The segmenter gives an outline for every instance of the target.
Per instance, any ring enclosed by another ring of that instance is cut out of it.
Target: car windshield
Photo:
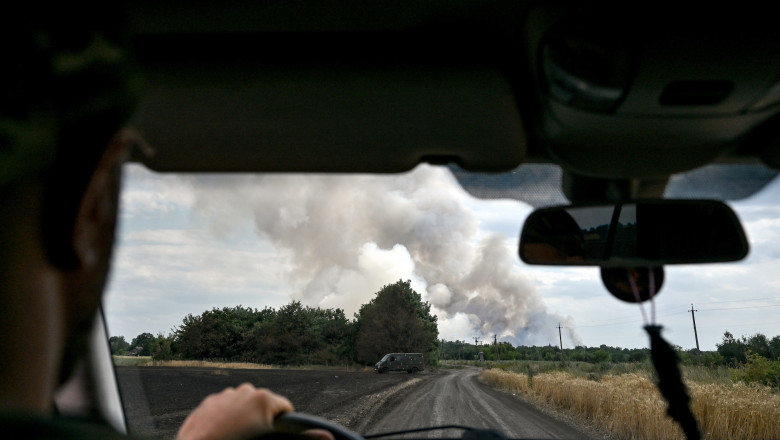
[[[652,302],[639,306],[618,301],[604,289],[597,269],[528,266],[517,255],[519,232],[532,207],[566,203],[559,190],[550,185],[525,190],[523,201],[507,198],[479,199],[468,193],[459,182],[484,195],[492,188],[473,183],[481,177],[447,167],[422,165],[407,173],[394,175],[250,174],[158,174],[132,163],[125,167],[116,256],[104,306],[110,340],[131,434],[170,438],[189,411],[207,394],[247,381],[287,395],[299,411],[326,417],[364,434],[450,424],[482,424],[508,432],[510,437],[538,436],[536,431],[464,419],[461,410],[445,410],[450,392],[430,384],[442,377],[469,376],[469,387],[488,385],[511,399],[525,390],[527,399],[554,402],[554,398],[528,387],[559,383],[563,393],[574,393],[575,383],[611,386],[590,394],[621,393],[621,381],[653,381],[643,324],[663,324],[666,336],[676,348],[692,386],[763,384],[769,388],[768,405],[757,409],[765,415],[777,410],[777,379],[741,379],[745,366],[767,361],[770,367],[780,353],[780,297],[777,293],[780,183],[769,172],[766,187],[750,197],[729,202],[743,223],[751,245],[749,257],[740,263],[667,266],[663,288]],[[604,428],[590,423],[587,415],[562,407],[544,412],[557,429],[553,437],[606,437]],[[387,417],[405,396],[424,386],[435,418],[426,421],[410,416]],[[411,356],[402,371],[374,371],[377,360],[388,361],[390,352],[424,353],[419,369]],[[504,421],[518,410],[499,398],[479,398],[475,411],[497,414]],[[688,183],[685,189],[673,178],[666,196],[685,196],[712,188]],[[559,175],[559,169],[524,167],[506,175],[509,179],[523,173]],[[466,392],[487,393],[470,387]]]

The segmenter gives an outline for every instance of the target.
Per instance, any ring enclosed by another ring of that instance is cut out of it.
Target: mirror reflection
[[[747,256],[748,246],[743,229],[732,210],[722,202],[697,200],[655,200],[641,202],[603,206],[574,206],[550,208],[536,211],[526,220],[521,237],[520,250],[521,259],[528,264],[556,265],[641,266],[736,261]]]

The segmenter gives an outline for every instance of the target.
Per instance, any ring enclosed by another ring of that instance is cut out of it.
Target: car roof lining
[[[538,22],[524,22],[534,2],[462,1],[343,2],[334,0],[295,2],[253,2],[231,0],[217,8],[205,3],[133,2],[131,26],[145,88],[141,103],[131,122],[149,144],[132,158],[157,171],[258,172],[294,171],[317,172],[402,172],[423,162],[456,164],[467,171],[488,172],[507,171],[527,162],[554,162],[585,176],[600,178],[662,177],[717,161],[726,162],[752,157],[775,157],[767,152],[780,150],[780,137],[773,135],[750,136],[778,110],[711,117],[668,115],[606,115],[578,111],[547,100],[537,77],[535,53],[540,34],[557,23],[542,14]],[[638,95],[653,99],[646,89]],[[662,58],[656,70],[665,72]],[[768,42],[756,54],[765,54]]]

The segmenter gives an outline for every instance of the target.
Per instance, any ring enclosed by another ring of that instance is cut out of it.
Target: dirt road
[[[360,433],[377,433],[409,428],[451,424],[498,429],[512,438],[589,438],[577,429],[543,413],[514,396],[491,389],[477,380],[479,369],[427,371],[413,375],[404,373],[378,374],[371,372],[320,370],[250,370],[199,368],[117,367],[117,373],[131,433],[143,438],[171,439],[186,416],[206,395],[246,381],[260,387],[267,387],[288,397],[299,411],[323,417]],[[436,432],[415,434],[415,437],[460,437],[461,431]]]
[[[291,370],[275,369],[263,370],[216,368],[132,367],[116,367],[117,377],[130,432],[140,438],[173,439],[180,425],[191,411],[208,395],[247,382],[259,387],[268,388],[290,399],[297,411],[320,416],[354,429],[360,421],[371,416],[376,408],[382,407],[385,401],[413,377],[407,374],[379,374],[368,372],[329,370]]]
[[[510,438],[563,439],[577,439],[588,438],[583,432],[538,410],[532,406],[511,395],[497,391],[483,384],[477,380],[480,370],[475,369],[451,370],[446,374],[427,381],[414,389],[390,411],[366,430],[365,434],[395,431],[403,427],[424,427],[456,424],[479,428],[491,428],[499,430]],[[422,437],[433,438],[458,436],[462,431],[447,430],[413,434],[418,438]]]

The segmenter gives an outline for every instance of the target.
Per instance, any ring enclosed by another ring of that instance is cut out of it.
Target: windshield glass
[[[732,360],[721,348],[732,334],[736,344],[758,334],[765,335],[767,347],[780,343],[778,280],[773,277],[780,263],[773,243],[780,243],[780,185],[776,180],[754,197],[731,203],[744,225],[752,248],[747,259],[739,263],[667,267],[664,285],[652,307],[624,304],[612,298],[601,283],[598,269],[525,266],[517,256],[518,233],[533,206],[513,199],[475,199],[460,186],[449,168],[424,165],[402,175],[312,175],[288,174],[246,175],[156,174],[132,163],[125,168],[116,256],[104,308],[131,432],[169,438],[187,414],[201,399],[224,385],[250,381],[289,396],[297,410],[327,417],[363,433],[420,427],[421,421],[408,419],[400,426],[380,425],[376,414],[359,416],[347,406],[333,411],[345,399],[367,405],[367,396],[389,406],[393,393],[405,392],[454,366],[511,368],[532,378],[558,365],[582,363],[584,375],[593,366],[648,364],[647,337],[641,327],[651,321],[663,324],[667,337],[691,363],[726,369]],[[403,370],[379,376],[373,369],[377,360],[387,361],[389,352],[424,353],[423,365],[402,365]],[[439,424],[461,423],[459,413],[441,410]],[[407,309],[393,309],[384,294],[411,301]]]

